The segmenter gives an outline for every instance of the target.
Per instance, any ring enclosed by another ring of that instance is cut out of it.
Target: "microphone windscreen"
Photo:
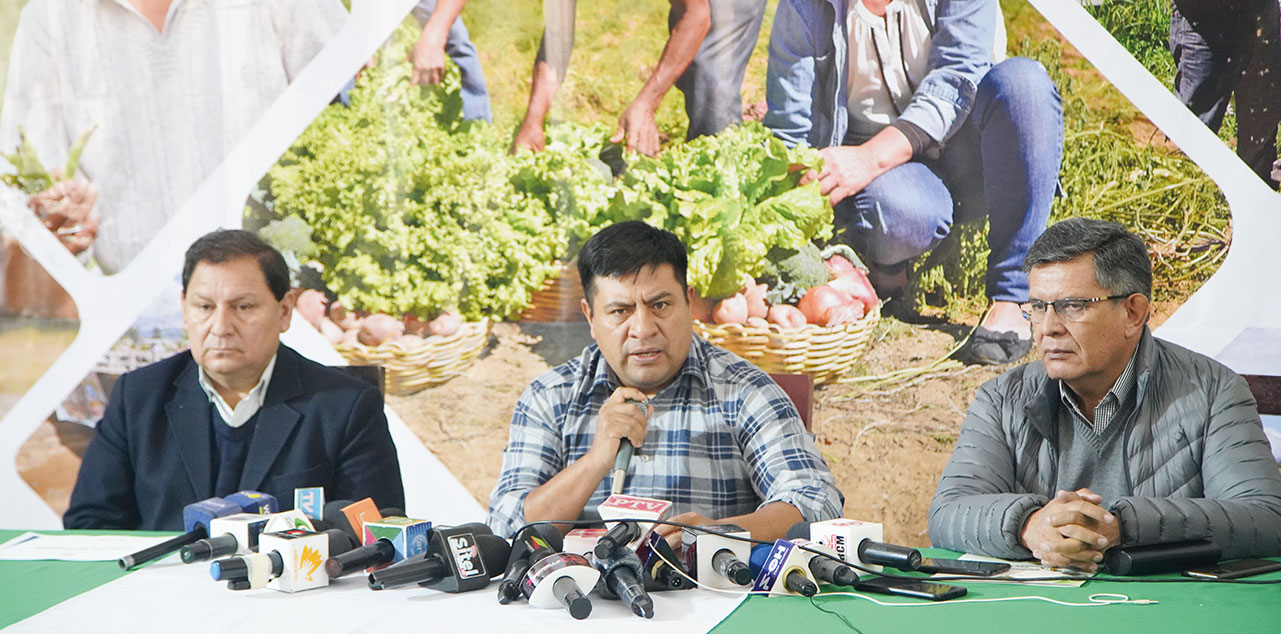
[[[798,522],[789,528],[785,536],[786,540],[800,539],[811,540],[811,526],[812,522]]]
[[[408,517],[403,509],[394,507],[380,508],[379,511],[383,517]]]
[[[749,568],[754,578],[758,575],[765,562],[768,558],[773,546],[772,544],[760,544],[752,546],[749,562]]]
[[[491,534],[475,534],[477,547],[480,551],[482,562],[490,578],[501,576],[505,570],[505,565],[511,553],[511,547],[505,539]]]
[[[362,541],[363,536],[359,535],[352,526],[346,514],[342,512],[343,508],[354,502],[347,500],[338,500],[326,503],[323,508],[323,522],[331,528],[339,529],[358,542]]]

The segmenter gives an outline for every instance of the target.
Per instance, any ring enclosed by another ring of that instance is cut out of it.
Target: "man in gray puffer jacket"
[[[930,509],[929,530],[934,546],[1012,559],[1037,558],[1044,564],[1094,570],[1111,547],[1208,537],[1221,547],[1224,558],[1281,555],[1281,477],[1261,427],[1255,402],[1243,379],[1213,359],[1153,337],[1147,326],[1151,288],[1151,270],[1144,242],[1119,224],[1076,218],[1050,226],[1033,244],[1025,261],[1031,299],[1020,307],[1033,324],[1033,337],[1043,360],[1020,366],[982,385],[969,411],[953,454],[942,475]]]

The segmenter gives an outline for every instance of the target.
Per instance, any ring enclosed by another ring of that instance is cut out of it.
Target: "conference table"
[[[717,634],[807,632],[994,632],[1030,630],[1047,633],[1247,632],[1254,634],[1281,632],[1281,584],[1187,582],[1175,574],[1124,581],[1102,575],[1077,588],[948,581],[968,588],[963,599],[935,603],[915,599],[866,594],[888,607],[857,597],[826,594],[846,588],[825,587],[816,598],[723,595],[703,590],[654,593],[656,617],[649,621],[631,615],[621,603],[592,596],[595,611],[585,620],[575,621],[564,610],[532,608],[522,602],[499,606],[493,589],[453,595],[419,588],[369,591],[361,575],[343,578],[330,587],[292,594],[266,590],[234,592],[209,579],[206,565],[185,566],[174,555],[130,572],[120,571],[115,562],[0,561],[0,627],[13,632],[199,632],[270,631],[367,632],[385,628],[424,627],[436,632],[605,632],[621,634],[631,631],[712,632]],[[1091,604],[1091,599],[1116,599],[1118,594],[1147,604]],[[1281,582],[1281,570],[1249,579]],[[926,556],[950,557],[948,550],[924,549]],[[0,543],[23,533],[0,529]],[[1063,605],[1018,597],[1040,597],[1074,605]]]

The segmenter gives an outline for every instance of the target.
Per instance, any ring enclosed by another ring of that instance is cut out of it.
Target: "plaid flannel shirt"
[[[625,480],[623,493],[672,501],[671,515],[693,511],[714,519],[754,512],[766,504],[782,501],[794,505],[808,522],[840,517],[844,501],[827,466],[788,396],[767,374],[741,358],[694,335],[688,357],[673,381],[651,400],[652,412],[644,444],[636,449]],[[539,376],[523,394],[514,411],[501,474],[490,499],[489,524],[496,534],[510,536],[524,524],[524,502],[526,495],[585,454],[592,444],[599,409],[619,384],[596,345],[591,344],[580,356]],[[595,508],[609,496],[608,476],[598,486],[584,509],[584,518],[595,517]]]

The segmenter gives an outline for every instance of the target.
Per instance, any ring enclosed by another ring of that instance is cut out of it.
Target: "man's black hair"
[[[1147,248],[1143,240],[1119,223],[1087,218],[1069,218],[1050,226],[1032,244],[1025,258],[1023,269],[1027,273],[1037,265],[1068,261],[1088,253],[1092,255],[1096,270],[1096,282],[1111,294],[1141,294],[1150,299],[1152,286],[1151,266]]]
[[[288,268],[281,254],[252,232],[242,230],[222,229],[207,234],[196,240],[186,252],[182,275],[182,289],[184,296],[196,265],[202,262],[217,264],[243,257],[252,257],[256,259],[265,277],[267,284],[277,301],[282,300],[290,288],[290,277]]]
[[[641,221],[626,221],[611,225],[599,231],[586,242],[578,255],[578,267],[584,294],[590,307],[595,289],[595,277],[619,278],[636,274],[646,267],[656,267],[665,263],[671,265],[675,276],[683,291],[687,289],[686,278],[688,259],[684,246],[674,233],[653,227]]]

